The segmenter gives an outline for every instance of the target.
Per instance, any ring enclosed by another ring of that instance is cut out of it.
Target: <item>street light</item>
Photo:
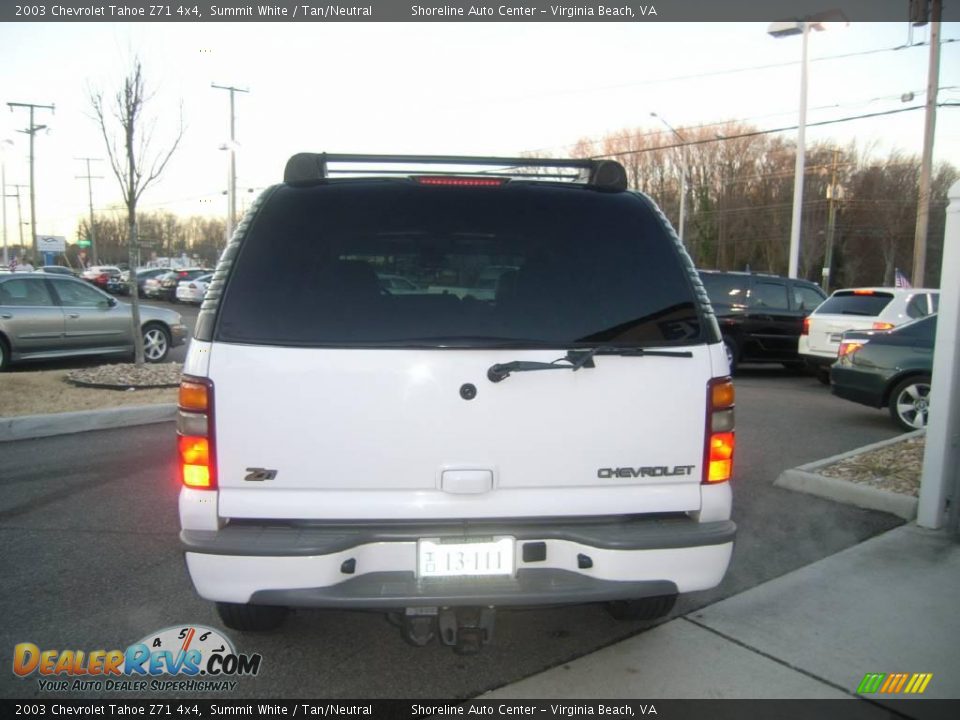
[[[808,65],[808,39],[810,30],[822,31],[833,26],[845,26],[849,24],[842,10],[831,9],[796,20],[779,21],[771,23],[767,31],[772,37],[779,38],[802,34],[801,82],[796,161],[789,258],[788,276],[795,279],[798,274],[801,220],[805,163],[805,132],[807,107]]]
[[[681,180],[678,236],[681,243],[683,243],[684,237],[685,209],[685,205],[687,169],[686,139],[661,116],[655,112],[651,112],[649,116],[657,118],[681,141],[681,158],[682,164],[681,171],[682,175]]]

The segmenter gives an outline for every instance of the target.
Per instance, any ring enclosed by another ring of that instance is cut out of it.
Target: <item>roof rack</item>
[[[627,189],[627,176],[622,164],[611,160],[522,158],[454,156],[297,153],[288,160],[284,173],[284,182],[291,184],[310,184],[329,178],[332,174],[399,175],[476,174],[491,175],[496,177],[561,179],[574,180],[602,190],[622,191]],[[384,164],[414,166],[444,165],[452,168],[445,171],[414,168],[398,169],[357,169],[330,169],[330,164]],[[577,170],[577,174],[539,173],[536,169]],[[496,168],[496,171],[463,171],[464,166]]]

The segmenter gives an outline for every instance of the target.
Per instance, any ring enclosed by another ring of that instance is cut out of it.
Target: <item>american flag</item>
[[[894,286],[897,288],[911,288],[912,286],[907,277],[903,274],[899,268],[895,268],[895,281]]]

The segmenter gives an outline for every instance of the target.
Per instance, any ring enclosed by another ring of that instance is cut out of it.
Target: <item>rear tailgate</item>
[[[810,351],[819,354],[837,354],[843,333],[850,330],[868,330],[873,328],[874,318],[849,315],[815,314],[810,316],[809,331],[809,345]]]
[[[893,299],[893,293],[874,289],[837,290],[809,316],[809,349],[813,354],[836,356],[843,333],[849,330],[859,330],[872,329],[877,318]]]
[[[594,368],[516,373],[496,385],[486,378],[490,365],[514,360],[553,361],[564,353],[556,350],[426,350],[282,348],[221,344],[210,355],[209,376],[214,382],[216,450],[220,516],[233,518],[304,519],[474,518],[621,514],[695,511],[699,509],[707,388],[689,380],[711,376],[708,346],[690,346],[692,358],[596,356]],[[476,387],[476,397],[464,400],[460,390],[468,382]]]

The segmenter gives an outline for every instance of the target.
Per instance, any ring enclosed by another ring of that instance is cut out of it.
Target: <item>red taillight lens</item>
[[[888,330],[894,328],[894,324],[887,322],[874,322],[872,326],[873,330]]]
[[[412,179],[423,185],[438,186],[479,187],[494,187],[504,185],[507,179],[500,178],[464,177],[458,176],[416,176]]]
[[[179,407],[177,423],[180,478],[184,486],[197,489],[216,489],[214,444],[212,416],[213,412],[213,386],[211,381],[201,378],[193,378],[185,376],[180,385],[178,403]]]
[[[858,341],[842,341],[838,351],[838,359],[853,354],[863,347],[865,343]]]
[[[801,335],[805,336],[809,335],[810,323],[810,317],[808,316],[803,319]]]
[[[708,387],[706,427],[705,432],[704,464],[702,482],[707,483],[715,483],[727,481],[732,477],[733,458],[735,445],[734,420],[735,392],[732,380],[727,377],[710,380]]]

